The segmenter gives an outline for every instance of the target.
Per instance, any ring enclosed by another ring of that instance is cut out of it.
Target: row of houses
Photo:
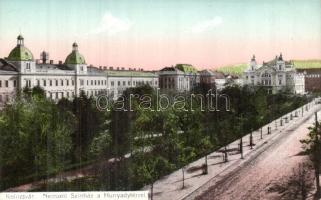
[[[240,85],[245,85],[262,86],[270,88],[272,92],[278,92],[287,89],[295,93],[303,94],[307,91],[321,91],[321,70],[296,70],[291,62],[283,60],[282,54],[269,62],[263,62],[262,66],[257,63],[254,55],[242,77],[237,77],[210,70],[205,70],[199,71],[190,64],[177,64],[176,66],[166,67],[158,71],[147,71],[137,68],[117,68],[100,66],[96,67],[87,64],[84,56],[79,52],[77,43],[73,43],[71,52],[66,58],[64,62],[60,61],[57,63],[49,59],[48,53],[44,51],[40,53],[40,59],[35,59],[32,52],[25,46],[23,37],[20,34],[17,38],[17,45],[12,50],[6,58],[0,59],[0,106],[13,99],[17,91],[27,87],[31,88],[39,86],[43,88],[47,97],[56,100],[63,98],[71,99],[83,92],[88,96],[97,96],[103,93],[108,95],[115,100],[128,88],[144,85],[149,85],[154,88],[159,88],[165,92],[167,91],[182,92],[191,91],[198,86],[207,86],[211,88],[221,89],[225,86],[227,82],[233,82]]]
[[[0,106],[13,99],[17,91],[27,87],[31,88],[38,86],[43,88],[47,97],[56,100],[63,98],[67,98],[71,99],[83,92],[89,96],[97,96],[102,93],[106,94],[115,100],[125,90],[131,87],[135,87],[147,84],[154,88],[160,88],[164,90],[171,90],[181,92],[190,91],[204,81],[212,84],[217,83],[222,87],[225,78],[223,74],[206,70],[199,72],[191,65],[181,64],[171,67],[166,67],[159,71],[143,71],[142,69],[128,68],[130,69],[108,67],[95,67],[91,65],[87,65],[85,58],[79,51],[77,43],[73,43],[71,52],[66,58],[64,62],[60,61],[57,63],[49,59],[48,53],[44,51],[40,53],[40,59],[35,59],[32,52],[25,46],[23,35],[17,36],[17,45],[12,50],[6,58],[0,59]]]

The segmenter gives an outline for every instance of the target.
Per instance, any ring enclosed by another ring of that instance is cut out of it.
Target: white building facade
[[[24,39],[20,34],[17,39],[17,45],[10,53],[8,57],[0,60],[0,107],[13,100],[15,95],[18,90],[22,90],[26,87],[32,88],[39,85],[46,92],[46,96],[54,100],[58,100],[64,97],[70,99],[79,95],[82,91],[89,96],[96,96],[102,93],[110,94],[111,98],[116,99],[125,89],[142,85],[147,84],[155,88],[158,88],[158,77],[157,73],[139,71],[119,70],[104,70],[92,66],[88,66],[84,58],[78,51],[78,46],[75,42],[72,47],[72,52],[66,58],[65,63],[54,64],[52,60],[48,62],[48,55],[43,51],[41,55],[42,59],[41,62],[35,61],[32,53],[24,44]]]
[[[164,91],[168,91],[185,92],[190,91],[198,85],[200,84],[200,75],[194,67],[190,65],[186,64],[179,64],[174,67],[166,67],[162,69],[158,72],[159,76],[159,87]]]
[[[255,56],[253,56],[250,63],[248,67],[243,74],[243,84],[247,85],[258,86],[262,86],[266,88],[273,93],[275,93],[287,90],[293,93],[300,94],[305,94],[305,89],[304,76],[302,73],[298,73],[291,62],[284,61],[281,53],[280,55],[275,57],[276,58],[268,62],[263,62],[263,65],[258,65],[256,61]]]

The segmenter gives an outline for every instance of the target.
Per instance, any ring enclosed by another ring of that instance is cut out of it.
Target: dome
[[[10,53],[8,57],[8,60],[13,61],[29,61],[33,60],[33,55],[30,50],[23,46],[18,46],[14,48]]]
[[[86,64],[86,62],[83,56],[79,53],[78,49],[78,45],[77,43],[73,43],[72,48],[73,46],[73,48],[72,52],[68,55],[65,61],[65,64]]]
[[[10,53],[8,57],[8,60],[13,61],[29,61],[33,60],[33,55],[29,49],[24,46],[24,39],[22,35],[19,35],[17,38],[17,45]]]

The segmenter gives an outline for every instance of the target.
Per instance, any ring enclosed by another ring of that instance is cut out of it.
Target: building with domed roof
[[[268,92],[275,93],[285,91],[289,91],[293,93],[301,94],[305,94],[305,89],[304,78],[303,74],[298,72],[294,67],[292,62],[283,60],[282,54],[278,55],[272,60],[268,62],[263,61],[262,65],[257,64],[256,59],[254,54],[249,64],[247,69],[243,72],[243,84],[251,86],[261,86],[267,88]]]
[[[49,59],[49,54],[43,50],[40,55],[41,59],[35,59],[31,51],[25,45],[23,35],[17,36],[17,44],[7,58],[0,59],[0,106],[13,100],[17,91],[27,87],[31,88],[38,86],[43,88],[47,97],[56,100],[63,98],[71,99],[75,96],[78,96],[82,91],[89,96],[96,96],[102,93],[108,93],[114,100],[126,89],[130,87],[134,87],[145,84],[149,84],[153,87],[158,87],[158,77],[157,73],[132,70],[127,70],[120,68],[95,67],[87,64],[84,56],[79,52],[77,42],[73,43],[71,52],[66,58],[64,63],[60,61],[56,63]]]

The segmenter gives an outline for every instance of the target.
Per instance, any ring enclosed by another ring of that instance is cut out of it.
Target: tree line
[[[201,157],[226,145],[231,142],[292,110],[308,102],[309,97],[287,93],[269,94],[265,88],[242,87],[235,85],[228,85],[220,92],[229,96],[230,102],[230,111],[224,111],[224,103],[219,105],[221,111],[212,112],[208,111],[203,112],[199,108],[201,103],[209,104],[205,98],[205,102],[195,99],[192,104],[185,104],[187,111],[177,110],[170,108],[165,111],[155,112],[149,110],[135,109],[131,112],[113,110],[109,112],[104,112],[97,109],[95,99],[82,93],[72,100],[62,99],[57,103],[45,97],[44,91],[38,87],[30,89],[26,88],[18,94],[14,102],[5,106],[0,112],[0,190],[14,186],[38,180],[45,180],[61,172],[73,169],[78,169],[91,164],[94,169],[91,176],[72,181],[63,181],[58,184],[44,182],[43,186],[40,190],[128,190],[139,189]],[[148,94],[153,97],[157,94],[154,89],[147,85],[129,89],[122,94],[127,97],[131,94]],[[196,94],[206,94],[209,88],[201,86],[192,91]],[[135,99],[131,106],[138,108],[139,101]],[[114,158],[112,162],[108,162],[109,158]],[[191,97],[186,92],[186,99]]]

